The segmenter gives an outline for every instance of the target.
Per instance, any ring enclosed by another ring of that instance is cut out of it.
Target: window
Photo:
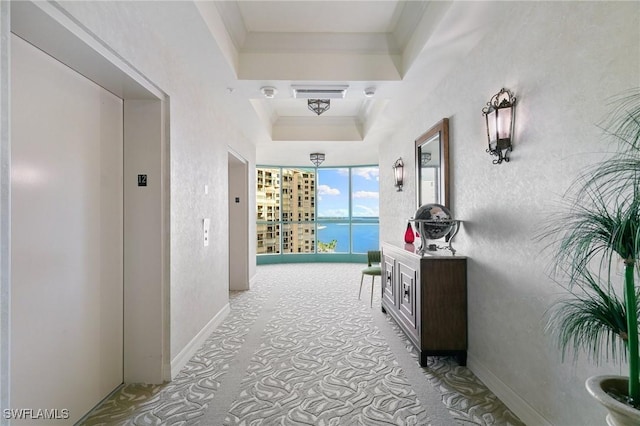
[[[351,176],[351,193],[352,215],[351,219],[352,237],[352,251],[358,253],[364,253],[370,250],[379,250],[379,192],[378,167],[361,168],[353,168]]]
[[[324,254],[328,253],[345,254],[365,253],[379,248],[378,166],[370,167],[300,168],[258,167],[257,172],[257,254]]]
[[[317,245],[319,253],[350,253],[349,206],[349,168],[324,168],[318,170],[317,188],[318,220]]]

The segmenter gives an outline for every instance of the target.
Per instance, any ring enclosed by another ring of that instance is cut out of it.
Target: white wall
[[[162,159],[162,102],[158,100],[124,100],[124,249],[125,256],[124,267],[125,288],[124,293],[125,306],[124,315],[124,383],[162,383],[168,374],[162,370],[169,363],[162,359],[164,330],[165,290],[163,286],[163,213],[163,200]],[[138,186],[138,174],[147,175],[146,186]]]
[[[397,157],[414,158],[413,141],[441,118],[450,117],[451,181],[451,206],[454,216],[465,222],[454,243],[460,254],[469,256],[468,283],[469,317],[469,366],[529,424],[569,425],[603,423],[604,411],[588,397],[583,384],[586,377],[605,371],[620,375],[619,366],[593,367],[582,358],[578,364],[563,363],[550,338],[543,333],[543,315],[559,290],[544,273],[548,262],[540,253],[544,244],[534,240],[541,221],[552,211],[560,196],[581,167],[598,159],[610,147],[602,142],[601,133],[596,126],[607,113],[607,97],[640,84],[640,2],[498,2],[489,5],[495,17],[495,32],[482,39],[470,53],[460,59],[422,105],[404,123],[391,140],[380,147],[381,191],[381,241],[401,242],[407,220],[416,211],[413,168],[409,168],[404,192],[395,192],[389,164]],[[518,99],[515,146],[510,164],[493,165],[486,149],[486,132],[481,110],[492,95],[503,87],[513,90]]]
[[[185,2],[63,2],[60,7],[104,42],[116,53],[170,96],[169,126],[171,183],[170,304],[170,353],[173,360],[228,303],[227,195],[227,151],[229,146],[249,161],[250,170],[255,164],[254,146],[244,138],[225,105],[225,78],[234,79],[223,59],[207,48],[213,41],[195,6]],[[202,243],[202,220],[205,216],[211,218],[211,244],[205,248]],[[209,184],[209,194],[205,196],[203,189],[205,184]]]

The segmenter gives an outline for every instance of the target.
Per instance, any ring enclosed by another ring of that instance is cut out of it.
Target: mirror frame
[[[436,136],[439,138],[440,150],[440,164],[441,164],[439,176],[439,188],[441,196],[439,198],[438,203],[450,208],[449,203],[450,199],[449,188],[449,118],[444,118],[415,140],[415,156],[416,178],[416,191],[417,209],[422,205],[421,200],[421,149],[425,142],[429,141]]]

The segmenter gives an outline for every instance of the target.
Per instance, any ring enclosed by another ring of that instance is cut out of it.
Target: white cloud
[[[367,180],[371,180],[373,179],[378,180],[379,172],[379,168],[375,167],[357,167],[359,168],[354,168],[352,169],[352,173],[354,176],[358,176],[362,177]]]
[[[353,209],[353,216],[362,217],[378,217],[379,215],[379,210],[376,208],[374,208],[362,205],[356,205]]]
[[[367,180],[374,180],[379,181],[379,167],[354,167],[350,170],[352,170],[352,175],[361,177]],[[338,169],[338,174],[342,176],[348,176],[349,169]]]
[[[329,210],[319,211],[317,216],[327,218],[344,217],[348,217],[348,210],[346,209],[327,209]]]
[[[369,191],[357,191],[353,193],[353,198],[361,198],[378,199],[379,197],[379,192]]]
[[[340,195],[340,190],[336,188],[331,188],[330,186],[326,185],[318,185],[318,194],[321,195]]]

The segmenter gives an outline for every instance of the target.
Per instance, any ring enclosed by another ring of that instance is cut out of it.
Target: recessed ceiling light
[[[262,94],[266,97],[265,98],[271,99],[274,98],[277,93],[277,89],[275,87],[269,86],[265,86],[260,89]]]
[[[364,88],[364,93],[365,97],[372,97],[375,95],[376,89],[375,87],[369,87],[365,89]]]

